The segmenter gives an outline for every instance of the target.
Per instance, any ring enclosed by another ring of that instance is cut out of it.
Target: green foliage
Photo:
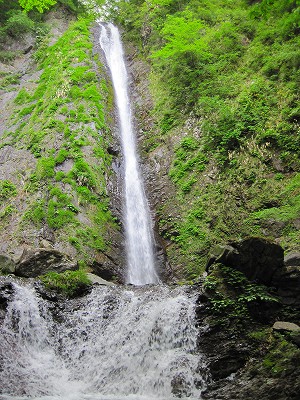
[[[41,180],[46,178],[50,178],[54,177],[55,171],[54,173],[55,161],[53,157],[43,157],[38,159],[36,170],[36,176],[38,180]]]
[[[16,208],[11,204],[8,205],[2,209],[0,211],[0,218],[1,220],[7,217],[8,216],[13,215],[13,214],[16,210]]]
[[[17,192],[17,188],[16,187],[13,183],[8,180],[1,180],[0,183],[0,204],[1,204],[6,200],[12,197],[16,196]]]
[[[19,54],[19,52],[7,50],[0,50],[0,61],[4,63],[9,63],[13,61]]]
[[[40,277],[41,280],[45,287],[49,289],[54,290],[70,298],[75,297],[79,295],[85,291],[91,284],[91,282],[84,271],[80,269],[76,271],[66,271],[62,273],[50,272]]]
[[[30,11],[34,9],[36,9],[41,13],[53,6],[58,1],[54,0],[19,0],[19,3],[24,10],[26,11]]]
[[[278,299],[269,293],[267,287],[249,282],[245,276],[240,272],[232,268],[217,264],[211,274],[206,277],[204,284],[204,288],[210,293],[210,305],[212,313],[221,318],[224,314],[229,318],[245,319],[250,318],[248,306],[252,303],[267,302],[278,302]]]
[[[74,166],[71,172],[72,179],[73,178],[74,178],[79,186],[86,186],[90,188],[92,188],[96,186],[96,179],[93,173],[91,168],[84,159],[80,157],[75,160]]]
[[[17,96],[15,97],[14,102],[15,103],[19,105],[21,105],[28,102],[29,101],[31,97],[29,93],[27,92],[25,88],[22,88],[19,92]]]
[[[119,2],[119,13],[115,18],[123,25],[126,38],[134,42],[139,49],[139,54],[151,67],[150,88],[154,103],[151,113],[156,128],[146,133],[145,150],[151,151],[158,146],[169,153],[174,150],[169,176],[175,185],[176,196],[165,200],[159,212],[161,234],[168,240],[167,252],[172,264],[185,269],[184,277],[189,278],[204,270],[207,254],[211,245],[229,239],[237,240],[250,234],[266,236],[276,240],[288,251],[298,251],[299,231],[298,227],[299,205],[299,193],[296,189],[286,192],[284,188],[296,175],[300,168],[299,103],[300,64],[299,47],[299,2],[291,0],[234,1],[208,0],[179,2],[174,0],[133,0]],[[197,209],[205,210],[198,219],[192,215]]]
[[[64,193],[57,187],[53,187],[50,191],[49,195],[50,197],[47,206],[46,216],[46,220],[48,224],[51,228],[58,229],[63,227],[70,223],[77,224],[75,217],[79,210],[72,203],[72,199],[68,195]]]
[[[34,27],[34,22],[28,17],[26,13],[19,11],[11,16],[6,22],[6,24],[5,28],[7,33],[11,36],[15,38],[18,38],[29,32],[33,31]]]
[[[55,163],[57,164],[61,164],[68,158],[69,154],[68,150],[64,148],[60,149],[55,159]]]
[[[15,85],[19,83],[20,79],[20,75],[19,74],[1,73],[0,71],[0,89],[4,89],[9,92],[11,84],[12,85]],[[1,54],[0,56],[0,62],[1,60]]]

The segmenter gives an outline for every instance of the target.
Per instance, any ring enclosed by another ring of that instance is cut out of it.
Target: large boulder
[[[233,268],[241,272],[250,280],[260,282],[267,285],[271,284],[274,274],[284,266],[284,253],[282,247],[265,239],[256,237],[250,237],[241,241],[235,242],[231,242],[227,245],[222,246],[218,246],[213,250],[207,265],[207,270],[209,270],[210,266],[215,263],[222,263],[222,264]]]
[[[12,260],[9,256],[2,254],[0,254],[0,275],[3,274],[8,274],[12,273],[12,275],[15,271],[16,265],[13,259]]]
[[[17,264],[15,274],[22,277],[36,277],[52,271],[60,273],[69,270],[74,270],[78,269],[78,265],[71,260],[65,255],[58,251],[54,249],[36,248],[29,248],[24,250]]]

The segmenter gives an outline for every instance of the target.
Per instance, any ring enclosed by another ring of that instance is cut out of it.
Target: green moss
[[[16,196],[17,192],[17,188],[16,187],[11,181],[7,180],[0,180],[0,204],[1,204],[6,200],[12,197]]]
[[[61,164],[67,159],[69,155],[69,151],[67,149],[61,148],[63,149],[60,149],[55,159],[55,163],[57,164]]]
[[[55,161],[53,157],[43,157],[39,159],[38,160],[36,170],[36,176],[38,180],[41,180],[54,177],[55,174],[54,169],[55,165]]]
[[[40,277],[40,278],[43,283],[48,289],[55,290],[64,295],[71,298],[83,292],[91,285],[91,281],[88,278],[86,274],[82,269],[77,271],[67,271],[62,273],[50,272]]]
[[[297,347],[280,336],[275,342],[263,360],[262,365],[263,369],[270,372],[276,376],[283,376],[292,372],[300,359],[300,351]]]
[[[19,92],[17,96],[15,97],[14,102],[19,105],[22,105],[26,103],[31,100],[31,96],[24,87]]]

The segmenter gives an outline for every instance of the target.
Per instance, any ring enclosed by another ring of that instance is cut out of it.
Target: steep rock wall
[[[0,251],[17,260],[25,248],[53,248],[82,263],[90,266],[98,273],[110,278],[122,280],[122,268],[124,264],[122,253],[122,236],[119,224],[118,206],[110,204],[107,187],[112,190],[115,173],[111,148],[114,141],[110,130],[113,125],[113,110],[111,90],[101,63],[97,48],[93,48],[89,27],[92,21],[82,18],[74,22],[70,16],[58,11],[48,14],[48,23],[51,28],[50,34],[43,39],[35,49],[16,59],[14,66],[1,65],[3,73],[14,73],[17,79],[3,86],[1,92],[1,104],[4,111],[1,127],[0,171],[1,231],[2,238]]]

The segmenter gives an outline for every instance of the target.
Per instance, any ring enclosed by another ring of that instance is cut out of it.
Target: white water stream
[[[124,178],[125,206],[124,213],[128,268],[126,283],[131,283],[137,285],[143,285],[151,283],[158,283],[159,279],[155,269],[154,245],[149,208],[143,186],[143,182],[139,170],[136,152],[136,147],[134,131],[132,121],[130,102],[128,92],[128,78],[124,60],[124,56],[122,46],[118,29],[111,23],[101,24],[100,45],[104,52],[106,60],[110,70],[115,93],[116,102],[119,118],[120,133],[124,160],[125,173]]]
[[[199,399],[204,382],[200,373],[200,367],[204,367],[204,362],[196,350],[197,331],[194,321],[194,296],[186,294],[183,288],[170,289],[164,286],[137,288],[130,290],[120,287],[97,287],[87,297],[66,302],[65,307],[56,317],[60,322],[53,319],[47,302],[38,297],[32,287],[14,284],[15,295],[8,307],[4,323],[0,329],[0,383],[0,400],[35,399],[46,400],[132,400],[173,399],[176,395],[182,398]]]

